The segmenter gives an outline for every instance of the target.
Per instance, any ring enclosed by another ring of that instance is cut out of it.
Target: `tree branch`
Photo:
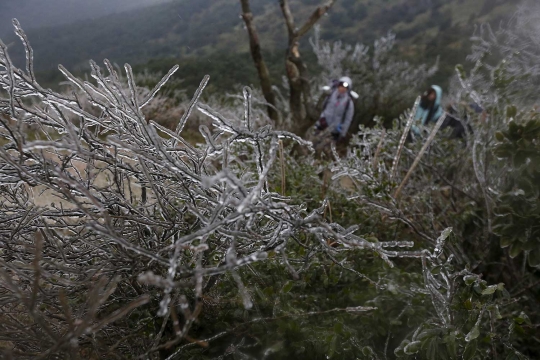
[[[240,0],[242,11],[242,18],[246,25],[250,42],[250,47],[251,55],[257,70],[263,94],[267,103],[268,103],[267,110],[269,116],[272,120],[277,121],[279,117],[276,108],[276,104],[275,95],[272,90],[272,86],[268,69],[265,63],[262,55],[260,43],[257,31],[253,22],[253,15],[250,8],[249,0]]]
[[[294,20],[292,13],[291,13],[288,0],[280,0],[280,6],[282,10],[282,11],[288,31],[289,37],[289,42],[292,43],[294,38],[298,36],[297,35],[295,31],[295,27]]]
[[[311,29],[328,10],[333,6],[336,1],[337,0],[329,0],[326,4],[319,7],[314,11],[308,20],[304,24],[297,33],[296,35],[297,37],[301,37],[311,30]]]
[[[294,18],[290,9],[289,0],[280,0],[280,5],[288,31],[288,45],[286,63],[286,72],[290,87],[289,104],[292,117],[298,126],[294,131],[303,132],[305,125],[314,121],[319,115],[313,103],[311,93],[311,89],[307,67],[301,57],[299,49],[299,41],[301,37],[307,33],[328,10],[332,7],[336,0],[328,0],[325,5],[319,6],[312,14],[303,26],[298,30],[295,26]]]

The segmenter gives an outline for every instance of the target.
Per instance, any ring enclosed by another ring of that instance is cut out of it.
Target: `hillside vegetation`
[[[29,30],[28,34],[36,55],[36,70],[42,73],[41,78],[53,84],[57,79],[50,74],[60,63],[74,71],[85,71],[89,58],[101,62],[105,57],[116,63],[144,64],[152,60],[149,66],[154,71],[166,72],[170,63],[178,63],[182,65],[178,74],[179,78],[190,78],[184,85],[194,89],[204,74],[214,75],[212,80],[222,90],[228,84],[230,91],[231,79],[215,64],[224,56],[236,65],[234,83],[256,83],[255,72],[250,69],[251,60],[248,54],[248,41],[240,15],[240,6],[238,0],[177,0],[148,8],[122,13],[69,25]],[[363,42],[367,44],[390,31],[396,32],[402,56],[420,62],[432,62],[440,55],[440,70],[434,81],[445,82],[452,73],[454,65],[463,61],[470,48],[469,38],[474,29],[474,24],[485,22],[495,23],[512,13],[517,2],[509,0],[387,0],[383,1],[365,0],[338,0],[327,16],[321,20],[322,38],[326,40],[341,40],[347,43]],[[286,47],[286,31],[278,3],[274,1],[258,0],[252,2],[252,8],[264,51],[271,55],[270,62],[277,63],[270,71],[278,80],[283,73],[281,57]],[[290,5],[297,19],[307,18],[320,1],[316,0],[293,0]],[[12,46],[11,52],[16,64],[23,65],[24,52],[13,35],[3,40]],[[154,59],[168,59],[160,66]],[[227,81],[221,81],[220,76],[225,76]],[[302,46],[308,46],[306,38]]]
[[[406,141],[414,120],[413,102],[420,83],[432,76],[432,66],[402,61],[393,35],[377,38],[371,51],[353,51],[339,43],[315,39],[313,53],[321,70],[312,77],[314,87],[343,72],[351,73],[359,94],[360,112],[370,111],[372,127],[355,127],[350,142],[317,154],[308,142],[288,131],[295,124],[286,117],[278,129],[267,114],[260,90],[243,87],[236,98],[220,92],[203,96],[209,79],[204,76],[196,92],[185,94],[174,66],[159,82],[150,74],[135,74],[131,66],[117,67],[105,60],[103,68],[92,62],[88,78],[79,78],[60,66],[68,91],[58,92],[41,86],[35,77],[30,57],[21,69],[12,64],[7,46],[0,40],[0,359],[178,359],[211,360],[215,359],[522,360],[540,359],[540,117],[538,95],[540,46],[540,4],[533,0],[499,30],[484,26],[470,39],[472,70],[458,65],[446,96],[455,100],[453,115],[471,127],[461,139],[453,138],[440,117],[435,126],[422,126],[414,141]],[[233,52],[215,63],[228,75],[235,60]],[[390,112],[400,112],[399,120],[382,127]],[[22,28],[17,30],[28,54],[33,54]],[[285,115],[289,109],[283,97],[276,108]],[[197,145],[190,142],[193,131],[200,133]],[[145,85],[150,80],[158,83],[154,89]]]

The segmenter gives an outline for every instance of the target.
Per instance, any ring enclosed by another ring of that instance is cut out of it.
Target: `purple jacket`
[[[354,113],[354,101],[348,93],[340,94],[336,88],[332,93],[327,100],[325,108],[321,114],[320,118],[325,118],[328,125],[331,131],[338,130],[341,137],[345,137],[352,121]]]

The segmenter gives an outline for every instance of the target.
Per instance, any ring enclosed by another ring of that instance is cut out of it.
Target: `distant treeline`
[[[36,57],[36,68],[42,81],[54,87],[62,78],[56,69],[58,62],[79,75],[88,72],[88,58],[100,63],[104,57],[121,65],[126,62],[134,65],[137,72],[165,73],[174,63],[181,66],[175,78],[183,79],[182,87],[192,93],[206,73],[213,77],[207,91],[229,90],[237,84],[259,84],[248,51],[248,43],[239,14],[240,10],[238,0],[225,0],[218,2],[207,0],[180,0],[150,8],[64,26],[29,31],[28,35],[33,45]],[[440,57],[440,70],[432,81],[445,86],[457,63],[465,63],[465,57],[470,51],[470,37],[476,24],[483,21],[497,23],[512,13],[515,2],[510,0],[390,0],[386,1],[364,0],[339,0],[323,20],[321,33],[323,40],[340,41],[351,44],[358,42],[369,44],[392,29],[398,35],[400,56],[412,63],[432,63]],[[261,43],[274,83],[281,84],[286,33],[278,6],[253,1],[252,8],[261,37]],[[10,45],[10,52],[16,64],[24,66],[24,52],[14,35],[4,41]],[[291,2],[304,18],[321,0],[296,0]],[[308,41],[303,39],[304,56],[311,56]],[[308,58],[309,67],[316,72],[316,62]]]

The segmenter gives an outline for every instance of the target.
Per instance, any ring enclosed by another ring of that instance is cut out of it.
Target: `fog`
[[[11,21],[13,18],[17,18],[25,29],[54,26],[66,24],[82,20],[95,18],[134,9],[164,3],[172,1],[170,0],[0,0],[0,38],[13,29]]]

